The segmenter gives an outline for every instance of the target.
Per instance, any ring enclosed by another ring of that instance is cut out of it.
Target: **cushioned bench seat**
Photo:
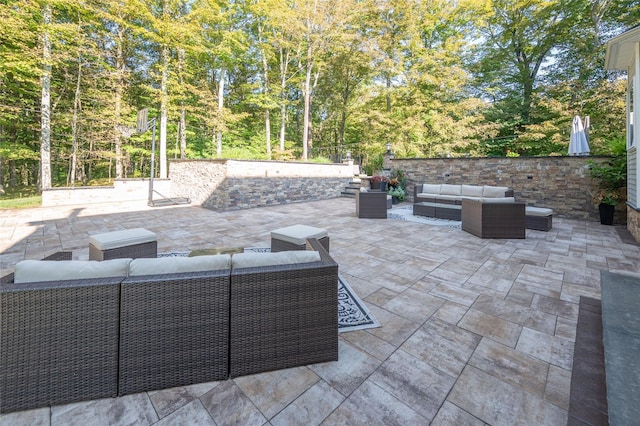
[[[305,225],[293,225],[291,226],[277,229],[271,232],[271,252],[298,250],[307,250],[306,240],[312,238],[317,239],[329,253],[329,238],[328,233],[325,229],[317,228]]]
[[[526,206],[525,215],[526,213],[526,228],[535,230],[548,231],[552,228],[552,217],[553,213],[552,209],[535,207],[531,206]]]
[[[156,234],[143,228],[130,229],[99,234],[92,235],[89,239],[89,256],[90,260],[105,260],[119,258],[153,258],[157,257],[157,239]]]

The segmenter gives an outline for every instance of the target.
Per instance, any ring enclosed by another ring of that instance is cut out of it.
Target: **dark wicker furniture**
[[[413,204],[413,215],[417,215],[460,221],[461,219],[461,206],[455,204],[439,203],[422,202]]]
[[[549,209],[544,209],[526,206],[525,215],[526,224],[526,228],[534,230],[547,231],[551,230],[552,226],[552,211]],[[546,212],[543,214],[540,212]]]
[[[323,246],[316,239],[308,239],[307,247],[319,252],[322,258],[320,262],[252,268],[232,269],[231,278],[230,373],[232,377],[338,359],[338,314],[337,310],[338,266]]]
[[[271,242],[270,246],[271,252],[302,250],[306,250],[308,247],[306,242],[308,238],[312,238],[317,239],[328,253],[330,250],[330,239],[325,229],[316,228],[304,225],[294,225],[292,226],[278,229],[271,232]],[[298,242],[289,241],[281,236],[280,234],[287,234],[291,228],[302,228],[302,231],[291,231],[299,236],[293,238],[289,237]],[[300,237],[299,233],[303,233],[304,237]]]
[[[125,277],[13,284],[13,273],[0,280],[0,413],[94,399],[117,396],[119,297],[120,283]],[[71,260],[71,252],[64,252],[50,256],[46,260]]]
[[[506,203],[494,203],[463,199],[462,202],[462,229],[465,231],[482,238],[513,239],[524,239],[526,236],[525,223],[525,204],[520,202]]]
[[[387,218],[387,193],[379,191],[370,191],[364,192],[360,191],[356,193],[356,215],[360,218],[385,219]]]
[[[98,261],[121,258],[153,258],[157,257],[157,245],[156,234],[143,228],[135,228],[126,230],[114,231],[100,234],[96,234],[90,237],[89,242],[89,260],[100,260]]]
[[[119,380],[119,395],[225,379],[228,377],[229,336],[229,298],[230,270],[128,277],[121,284]]]

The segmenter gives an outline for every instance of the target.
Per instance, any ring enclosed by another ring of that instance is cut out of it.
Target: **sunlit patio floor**
[[[600,297],[600,270],[640,275],[640,246],[623,243],[614,227],[591,222],[554,218],[553,230],[546,232],[528,230],[525,240],[482,240],[459,229],[395,220],[357,219],[354,199],[336,199],[220,213],[194,206],[148,207],[143,202],[1,211],[0,253],[3,276],[21,259],[37,259],[60,250],[73,251],[73,259],[88,259],[88,238],[91,234],[141,226],[158,234],[158,252],[183,251],[210,247],[269,246],[270,230],[297,223],[328,229],[331,240],[331,252],[343,275],[383,326],[378,328],[340,334],[339,361],[178,388],[0,415],[0,425],[145,425],[149,424],[212,425],[238,424],[245,425],[387,424],[410,425],[442,424],[459,425],[566,425],[579,296]]]

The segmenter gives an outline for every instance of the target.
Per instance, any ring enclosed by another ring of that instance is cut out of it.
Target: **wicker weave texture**
[[[307,243],[300,245],[293,243],[277,239],[271,238],[271,252],[289,251],[296,250],[307,250]],[[324,248],[328,252],[330,248],[330,240],[329,236],[317,240]]]
[[[157,257],[157,241],[152,241],[150,242],[125,246],[107,250],[101,250],[90,243],[89,246],[89,259],[100,261],[121,258],[153,258]]]
[[[229,334],[229,270],[155,276],[129,277],[122,284],[121,309],[119,391],[121,395],[156,389],[161,389],[228,378]]]
[[[123,278],[105,278],[99,279],[21,284],[17,285],[3,283],[1,288],[0,315],[0,412],[8,412],[86,400],[117,396],[119,285]]]
[[[525,223],[525,204],[517,202],[511,203],[489,203],[464,199],[462,202],[462,229],[481,238],[510,239],[524,239],[526,236]]]
[[[356,192],[356,215],[360,218],[385,219],[387,218],[387,192],[372,191],[367,192]]]
[[[284,265],[231,271],[230,377],[234,377],[261,372],[321,362],[338,360],[338,313],[337,309],[338,267],[321,245],[314,241],[313,248],[321,252],[322,262],[298,265]]]
[[[552,226],[552,215],[547,216],[526,216],[526,228],[529,229],[536,230],[547,231],[551,230]]]

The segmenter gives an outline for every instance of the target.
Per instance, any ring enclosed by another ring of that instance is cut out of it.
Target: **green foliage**
[[[602,203],[614,205],[626,199],[627,171],[627,166],[626,143],[623,139],[612,139],[608,144],[614,155],[611,159],[601,164],[594,161],[589,161],[589,169],[591,178],[594,179],[598,190],[592,195],[594,203],[598,204]]]

